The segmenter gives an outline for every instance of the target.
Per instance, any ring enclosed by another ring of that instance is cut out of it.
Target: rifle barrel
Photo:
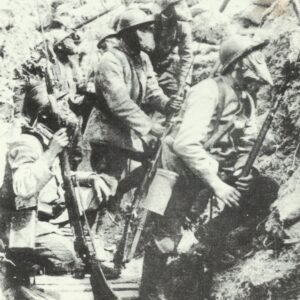
[[[265,138],[273,120],[276,112],[280,105],[281,101],[276,101],[275,105],[274,106],[270,111],[267,116],[263,124],[259,133],[256,141],[249,155],[241,175],[243,177],[248,176],[255,161],[260,151]]]
[[[128,262],[132,260],[136,252],[138,244],[142,234],[144,228],[148,217],[148,213],[147,209],[144,209],[142,212],[140,220],[135,234],[134,237],[129,253],[126,259],[125,258],[125,262]]]
[[[109,9],[107,9],[95,16],[79,24],[73,28],[74,31],[79,29],[90,23],[103,16],[114,9],[115,8],[117,7],[115,6],[114,6]]]
[[[91,274],[90,281],[94,297],[95,300],[117,300],[119,299],[112,290],[107,282],[102,270],[100,262],[96,259],[96,254],[91,252],[87,244],[82,223],[81,224],[80,212],[78,204],[79,203],[71,177],[71,172],[68,154],[66,149],[59,156],[61,165],[63,172],[63,180],[65,188],[65,198],[66,206],[68,211],[70,223],[74,230],[75,238],[74,244],[75,250],[78,255],[83,261],[88,268]],[[92,239],[92,236],[89,237]]]
[[[111,7],[110,8],[105,10],[97,15],[87,20],[82,23],[78,24],[78,25],[71,29],[71,33],[67,34],[64,38],[57,42],[56,44],[58,44],[62,42],[66,39],[70,37],[74,32],[75,31],[82,28],[83,27],[88,24],[105,15],[113,10],[118,6],[116,5],[115,5]]]
[[[224,0],[220,8],[219,9],[219,10],[221,13],[225,11],[226,8],[230,1],[231,0]]]

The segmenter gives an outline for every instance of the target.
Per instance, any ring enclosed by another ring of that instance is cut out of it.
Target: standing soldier
[[[163,113],[167,113],[180,107],[179,102],[168,98],[159,87],[153,71],[151,63],[144,50],[151,51],[154,47],[154,39],[152,29],[154,18],[146,15],[143,11],[132,9],[123,12],[120,16],[117,30],[120,41],[119,45],[104,54],[98,66],[96,74],[96,93],[97,97],[95,105],[90,115],[85,133],[85,140],[92,145],[91,160],[92,168],[97,171],[102,170],[119,179],[126,168],[128,156],[132,153],[144,151],[144,141],[149,135],[156,136],[162,135],[164,128],[160,125],[153,122],[146,112],[157,110]]]
[[[263,84],[272,84],[272,80],[263,56],[260,50],[265,44],[256,42],[245,37],[238,36],[225,41],[220,47],[220,60],[223,66],[220,78],[204,80],[193,87],[188,94],[182,113],[182,120],[176,131],[166,139],[162,154],[162,168],[178,173],[179,178],[173,190],[172,196],[164,216],[151,214],[155,225],[152,231],[153,239],[146,248],[141,288],[141,299],[189,299],[189,293],[192,289],[186,288],[184,297],[175,287],[170,296],[165,294],[164,283],[167,279],[163,277],[168,257],[176,252],[178,244],[181,238],[181,227],[185,218],[190,212],[191,207],[197,196],[202,190],[202,196],[196,201],[201,201],[200,205],[205,207],[210,193],[203,194],[205,190],[211,191],[226,206],[220,216],[213,219],[204,227],[198,230],[196,236],[210,255],[223,252],[224,236],[242,222],[251,221],[254,226],[267,214],[269,206],[276,198],[278,189],[277,184],[269,178],[261,176],[253,169],[249,176],[238,178],[255,141],[257,134],[255,122],[255,106],[250,94]],[[220,174],[237,178],[231,186],[223,180]],[[211,146],[206,148],[208,141],[219,135],[222,131],[221,137]],[[225,129],[231,123],[231,130]]]
[[[114,47],[118,44],[118,40],[116,36],[116,32],[108,27],[103,27],[98,33],[96,37],[96,41],[95,46],[93,43],[93,50],[88,52],[84,52],[80,61],[80,65],[82,70],[83,70],[85,83],[85,95],[82,103],[78,104],[76,107],[83,119],[82,122],[82,132],[84,132],[86,127],[87,122],[92,109],[96,100],[95,83],[95,76],[99,62],[104,53]],[[89,51],[91,47],[89,44]]]
[[[51,64],[49,70],[52,81],[54,85],[54,89],[58,102],[62,109],[68,110],[70,108],[74,109],[79,102],[82,101],[83,96],[78,96],[78,92],[82,87],[82,75],[79,66],[77,55],[77,43],[78,41],[76,36],[71,36],[65,39],[66,34],[67,34],[65,30],[55,30],[50,33],[49,39],[51,43],[48,48],[50,55]]]
[[[189,72],[192,61],[193,54],[192,51],[192,42],[191,17],[190,12],[185,0],[159,0],[158,2],[162,11],[156,18],[155,27],[155,38],[156,46],[154,51],[150,56],[154,69],[158,76],[159,84],[167,96],[176,95],[180,87],[184,87],[186,83],[190,84],[190,79]],[[180,59],[176,59],[176,53],[178,58]]]

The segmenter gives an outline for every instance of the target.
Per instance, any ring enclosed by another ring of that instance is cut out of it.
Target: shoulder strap
[[[217,130],[219,126],[219,122],[222,116],[223,110],[224,112],[225,102],[225,84],[222,78],[223,77],[216,77],[215,80],[216,84],[217,83],[219,95],[218,103],[218,107],[217,122],[216,128]]]
[[[208,150],[212,148],[216,143],[218,141],[231,129],[226,127],[225,131],[219,132],[218,130],[221,117],[224,110],[225,104],[225,84],[222,78],[223,77],[217,77],[214,79],[218,87],[219,96],[218,99],[217,118],[214,130],[214,134],[208,139],[204,146],[204,148]]]
[[[47,145],[45,144],[44,139],[41,133],[42,132],[40,132],[34,128],[27,126],[23,126],[21,129],[22,134],[25,134],[33,136],[37,139],[38,139],[42,146],[45,151],[47,149]]]

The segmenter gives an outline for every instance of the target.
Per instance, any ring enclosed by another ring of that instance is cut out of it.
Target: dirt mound
[[[270,39],[270,43],[265,50],[265,54],[277,89],[283,88],[288,77],[288,85],[281,96],[278,92],[273,98],[269,89],[262,89],[259,94],[258,109],[261,122],[264,118],[266,113],[272,105],[272,101],[281,99],[282,103],[273,123],[257,165],[261,172],[270,176],[282,184],[278,199],[272,207],[273,211],[266,225],[267,235],[276,235],[275,243],[271,244],[275,250],[259,250],[252,258],[238,262],[234,267],[215,276],[213,290],[213,299],[299,299],[299,273],[297,269],[299,262],[299,205],[297,205],[299,194],[299,123],[300,103],[298,75],[299,46],[299,32],[297,23],[294,16],[289,17],[290,11],[287,15],[274,19],[272,23],[265,24],[262,34]],[[293,221],[293,227],[286,221]],[[286,242],[295,246],[283,245]],[[283,242],[282,238],[288,239]]]

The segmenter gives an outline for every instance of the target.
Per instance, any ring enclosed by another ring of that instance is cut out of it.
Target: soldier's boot
[[[157,300],[164,299],[159,290],[160,280],[165,269],[168,257],[169,256],[165,254],[161,254],[158,250],[153,249],[149,247],[150,248],[146,248],[145,253],[144,259],[142,276],[140,288],[140,293],[139,300]]]

